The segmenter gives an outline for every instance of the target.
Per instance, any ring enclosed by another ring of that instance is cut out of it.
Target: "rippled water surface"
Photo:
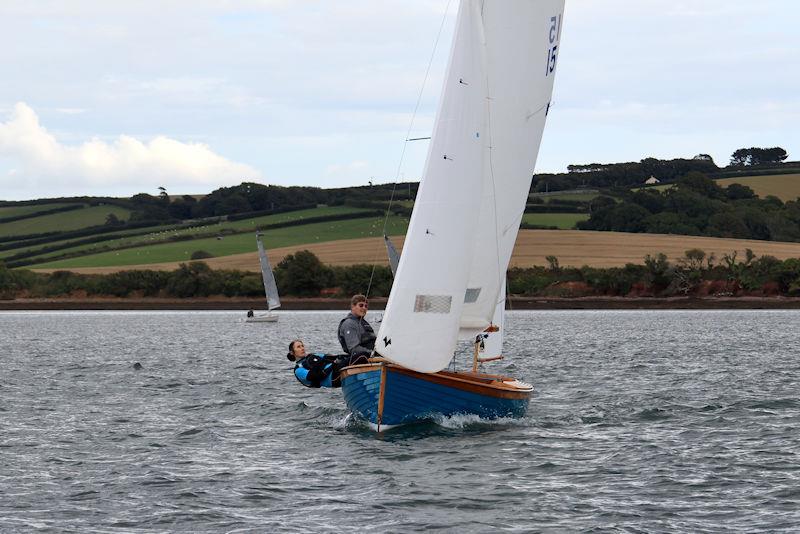
[[[0,532],[279,532],[336,531],[367,532],[452,531],[787,532],[800,530],[800,313],[771,311],[581,312],[512,312],[508,318],[506,360],[487,369],[512,374],[535,385],[537,392],[524,419],[494,422],[457,418],[405,427],[378,436],[350,416],[338,390],[306,390],[294,379],[285,356],[289,340],[299,336],[313,349],[338,353],[334,331],[342,313],[284,312],[278,324],[244,324],[238,312],[0,312]]]

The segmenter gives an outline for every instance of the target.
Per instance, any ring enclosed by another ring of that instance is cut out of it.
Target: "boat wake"
[[[432,414],[428,418],[398,425],[382,425],[379,432],[389,432],[393,435],[409,433],[415,435],[421,433],[426,435],[431,433],[437,434],[443,431],[470,431],[497,430],[512,427],[524,426],[523,419],[515,418],[498,418],[492,419],[482,418],[475,414],[458,414],[447,416],[440,414]],[[376,433],[378,429],[376,425],[350,412],[343,417],[330,417],[332,427],[337,430],[360,431],[369,430]]]
[[[491,428],[493,429],[510,426],[519,426],[521,423],[521,419],[515,418],[500,418],[490,419],[482,418],[475,414],[457,414],[450,416],[438,415],[432,418],[432,421],[439,426],[451,430],[471,430]]]

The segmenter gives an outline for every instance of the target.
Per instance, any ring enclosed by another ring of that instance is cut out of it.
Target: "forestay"
[[[272,310],[280,307],[280,303],[278,291],[274,276],[262,242],[262,235],[259,231],[256,236],[263,282],[267,301],[268,309]]]
[[[435,372],[445,368],[452,357],[459,334],[473,336],[487,326],[492,318],[524,208],[550,97],[558,47],[563,0],[463,0],[459,9],[452,51],[427,161],[405,242],[404,249],[376,343],[376,352],[402,365],[420,372]]]

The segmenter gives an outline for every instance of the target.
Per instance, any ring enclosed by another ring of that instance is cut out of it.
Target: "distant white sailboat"
[[[248,311],[247,323],[277,322],[279,316],[272,311],[281,306],[277,287],[273,272],[265,251],[262,239],[262,234],[260,231],[256,233],[256,237],[263,282],[264,286],[268,312],[265,314],[256,314]]]

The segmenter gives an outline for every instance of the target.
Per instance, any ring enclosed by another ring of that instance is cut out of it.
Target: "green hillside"
[[[84,256],[41,264],[37,264],[35,268],[55,268],[100,267],[127,265],[138,265],[189,260],[193,252],[200,250],[206,251],[216,257],[256,251],[254,233],[248,232],[233,235],[150,245]],[[273,229],[265,232],[264,243],[269,248],[273,248],[328,241],[381,236],[384,219],[381,217],[327,222]],[[389,220],[387,231],[390,235],[404,234],[407,228],[408,219],[392,215]]]
[[[48,203],[46,204],[18,205],[4,206],[0,207],[0,219],[25,215],[65,207],[71,205],[71,203]]]
[[[0,224],[0,236],[29,235],[50,232],[75,230],[104,224],[108,214],[113,213],[120,221],[127,220],[131,211],[115,205],[101,205],[61,213],[57,213],[23,219],[6,223]]]
[[[209,225],[168,225],[119,231],[104,235],[107,239],[95,243],[79,244],[83,238],[53,241],[47,243],[0,251],[0,259],[6,259],[22,253],[41,251],[41,253],[24,258],[27,263],[39,263],[46,258],[60,258],[66,255],[87,254],[140,246],[150,246],[161,243],[187,242],[194,239],[213,237],[251,231],[271,225],[289,223],[306,219],[313,221],[321,217],[339,217],[349,215],[356,217],[375,211],[345,206],[335,206],[301,210],[245,219],[236,221],[222,221]],[[72,247],[68,246],[71,242],[76,244]],[[53,246],[58,249],[49,251]]]
[[[584,193],[586,192],[572,193],[566,190],[565,192],[553,193],[533,193],[528,196],[531,198],[541,198],[546,203],[565,201],[569,201],[588,202],[596,198],[601,193]]]
[[[24,218],[0,224],[0,260],[11,268],[30,266],[53,268],[138,265],[189,260],[193,252],[204,251],[216,257],[255,251],[254,230],[265,229],[267,246],[273,248],[380,235],[383,224],[382,212],[396,192],[388,185],[340,189],[292,188],[245,183],[239,186],[221,188],[205,196],[153,196],[141,193],[128,199],[101,197],[56,198],[17,203],[0,203],[0,218]],[[530,192],[522,222],[525,227],[703,235],[781,241],[800,241],[800,224],[795,199],[800,198],[800,174],[787,167],[783,173],[719,179],[712,183],[707,176],[681,175],[678,170],[701,164],[687,160],[673,161],[678,181],[645,188],[616,185],[619,172],[643,173],[646,166],[656,163],[644,161],[636,164],[593,165],[579,173],[578,189],[553,192],[550,181],[545,185],[551,192]],[[417,185],[402,186],[402,200],[394,200],[389,234],[404,234]],[[590,176],[614,178],[615,188],[589,188]],[[740,188],[729,193],[722,189],[733,183],[749,186],[760,199]],[[786,205],[764,198],[771,195],[780,198]],[[107,222],[108,214],[113,214],[117,221]],[[755,169],[747,172],[781,172]]]

